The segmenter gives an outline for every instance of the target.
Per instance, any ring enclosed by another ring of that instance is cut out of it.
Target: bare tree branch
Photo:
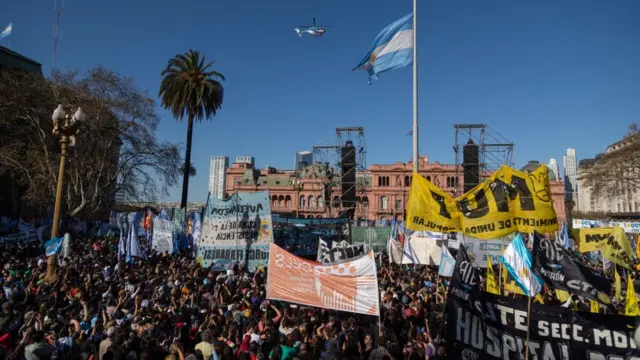
[[[107,210],[112,204],[116,191],[123,190],[131,200],[152,201],[177,184],[181,159],[178,145],[157,141],[155,134],[159,121],[153,98],[142,92],[135,86],[132,79],[124,77],[102,67],[89,70],[83,77],[76,73],[54,73],[51,79],[20,73],[0,71],[0,157],[0,173],[8,172],[28,190],[22,196],[36,206],[50,206],[54,201],[60,157],[60,141],[52,134],[51,113],[58,104],[63,104],[70,113],[80,105],[88,117],[80,130],[75,147],[70,147],[65,177],[64,212],[69,215],[88,215]]]

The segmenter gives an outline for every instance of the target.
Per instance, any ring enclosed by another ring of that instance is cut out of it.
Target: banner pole
[[[527,315],[527,333],[526,337],[525,354],[525,360],[529,360],[529,348],[530,328],[531,308],[531,296],[528,296]]]
[[[417,0],[413,0],[413,131],[413,172],[416,173],[419,171],[419,146],[418,111],[418,74],[417,41]]]

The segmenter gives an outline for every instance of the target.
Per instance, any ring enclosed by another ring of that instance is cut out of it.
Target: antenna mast
[[[56,66],[57,45],[60,38],[60,24],[61,12],[64,5],[64,0],[60,0],[60,7],[58,7],[58,0],[54,0],[54,8],[55,16],[56,20],[53,29],[53,44],[52,67],[52,73]]]

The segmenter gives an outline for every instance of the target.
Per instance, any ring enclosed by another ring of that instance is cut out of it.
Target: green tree
[[[190,177],[192,177],[196,176],[197,172],[195,166],[194,168],[193,164],[190,164],[188,168],[188,173]],[[184,173],[186,169],[186,164],[184,164],[179,168],[179,172],[184,175]]]
[[[161,74],[163,78],[160,86],[159,95],[163,107],[170,110],[177,121],[181,121],[186,117],[188,122],[185,157],[185,164],[191,164],[192,137],[194,121],[201,121],[213,117],[221,107],[223,102],[224,88],[220,81],[226,80],[222,74],[211,69],[213,62],[205,63],[205,56],[194,50],[190,50],[183,54],[179,54],[169,60],[167,65]],[[187,208],[189,172],[184,170],[181,204],[181,208]]]

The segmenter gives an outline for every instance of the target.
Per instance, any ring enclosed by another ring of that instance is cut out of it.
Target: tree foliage
[[[629,194],[640,190],[640,127],[635,123],[629,126],[629,131],[622,140],[611,146],[605,153],[600,155],[596,158],[594,163],[585,168],[581,169],[579,177],[585,185],[591,187],[594,194],[598,196],[619,196],[625,194]]]
[[[198,51],[190,50],[183,54],[179,54],[169,60],[167,66],[161,73],[163,77],[159,91],[162,106],[170,110],[176,120],[181,121],[187,115],[187,133],[185,157],[185,164],[191,164],[191,158],[192,138],[194,121],[199,121],[213,117],[222,106],[224,95],[224,89],[220,81],[225,81],[224,75],[211,69],[213,62],[205,63],[205,56],[201,56]],[[183,171],[183,182],[181,208],[186,208],[188,196],[189,172]]]
[[[116,191],[124,191],[129,199],[152,201],[162,194],[166,194],[169,187],[176,185],[179,174],[178,168],[182,162],[177,145],[158,141],[155,135],[159,120],[153,99],[138,89],[130,78],[125,77],[101,67],[89,70],[84,76],[73,72],[55,74],[49,79],[20,72],[0,71],[0,135],[0,172],[10,172],[25,188],[24,199],[37,206],[48,206],[54,202],[60,158],[60,141],[52,133],[51,115],[57,104],[62,104],[71,115],[79,105],[86,114],[86,121],[81,127],[74,147],[70,147],[65,176],[63,211],[72,216],[81,213],[87,215],[110,208]]]

